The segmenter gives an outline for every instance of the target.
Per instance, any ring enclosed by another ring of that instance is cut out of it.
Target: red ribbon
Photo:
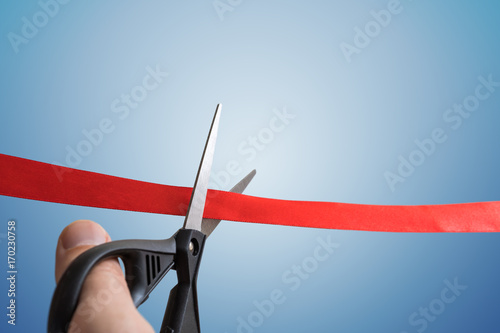
[[[209,189],[204,217],[216,219],[292,226],[352,230],[399,232],[500,232],[500,202],[485,202],[443,205],[395,206],[353,204],[326,202],[293,201],[263,198]],[[94,207],[175,215],[184,215],[188,206],[192,188],[156,184],[63,167],[7,155],[0,154],[0,195],[51,202]]]

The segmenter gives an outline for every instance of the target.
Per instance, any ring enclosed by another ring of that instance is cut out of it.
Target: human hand
[[[121,268],[117,259],[107,259],[94,267],[88,275],[82,288],[78,305],[69,328],[69,333],[132,332],[155,332],[151,326],[137,310],[134,305]],[[111,241],[110,235],[98,224],[88,220],[79,220],[70,224],[62,231],[58,241],[56,253],[55,278],[57,283],[65,270],[75,258],[88,249],[100,244]]]

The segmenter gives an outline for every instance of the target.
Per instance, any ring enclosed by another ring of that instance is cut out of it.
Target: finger
[[[105,230],[98,224],[92,221],[86,220],[77,220],[65,228],[61,233],[58,242],[56,253],[56,261],[55,272],[56,282],[58,282],[65,270],[74,259],[91,247],[110,241],[111,239]]]
[[[152,328],[136,309],[131,298],[124,276],[117,259],[107,259],[95,266],[88,275],[82,288],[77,308],[70,326],[70,332],[153,332]],[[58,281],[65,270],[76,257],[91,247],[111,240],[106,231],[97,223],[86,220],[78,220],[66,227],[60,235],[56,252],[56,281]]]

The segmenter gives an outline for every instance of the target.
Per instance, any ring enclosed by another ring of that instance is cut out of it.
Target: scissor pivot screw
[[[194,237],[189,244],[188,249],[189,247],[189,251],[193,254],[191,255],[195,256],[197,255],[199,251],[199,247],[198,242]]]

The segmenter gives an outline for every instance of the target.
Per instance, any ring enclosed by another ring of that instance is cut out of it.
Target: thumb
[[[152,328],[137,310],[134,305],[131,297],[122,271],[117,259],[108,259],[101,262],[92,269],[88,275],[82,288],[78,305],[68,331],[72,333],[101,332],[153,332]],[[97,223],[86,220],[78,220],[67,226],[60,235],[56,252],[56,264],[55,273],[57,282],[68,266],[75,258],[88,249],[94,246],[111,240],[106,231]]]

